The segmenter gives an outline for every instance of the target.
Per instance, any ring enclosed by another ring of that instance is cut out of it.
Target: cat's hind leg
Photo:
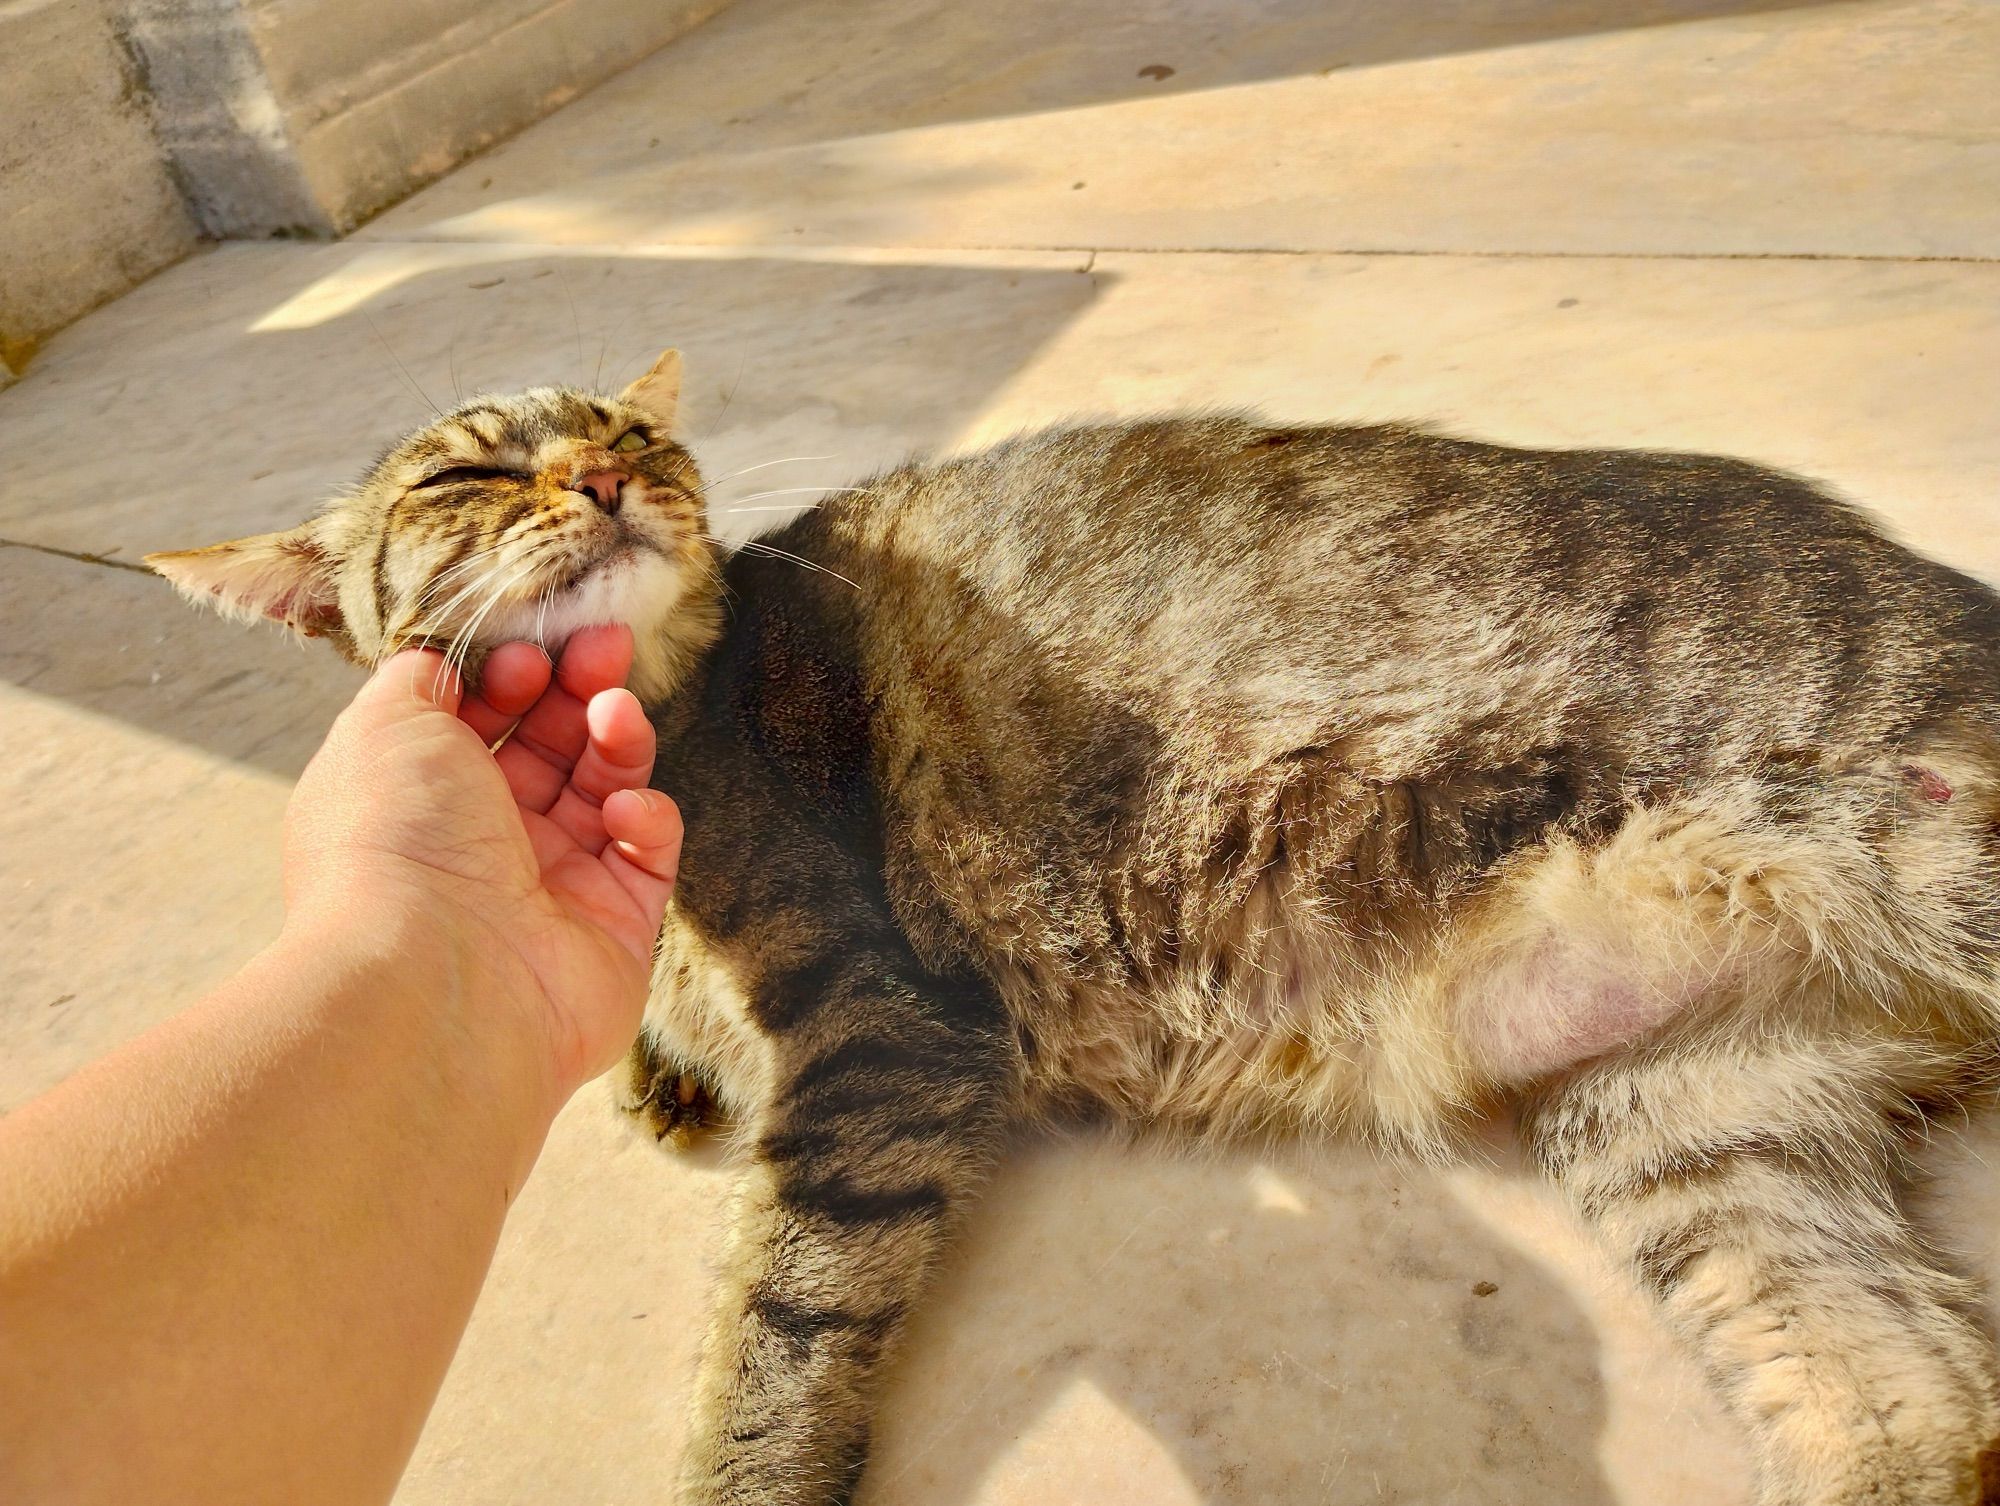
[[[2000,1419],[1990,1347],[1968,1316],[1971,1294],[1920,1242],[1894,1195],[1904,1136],[1915,1127],[1913,1104],[1949,1091],[1955,1064],[1944,1050],[1907,1040],[1860,1036],[1727,1041],[1611,1060],[1552,1089],[1530,1112],[1527,1135],[1540,1163],[1624,1258],[1698,1356],[1753,1442],[1763,1506],[2000,1506]]]

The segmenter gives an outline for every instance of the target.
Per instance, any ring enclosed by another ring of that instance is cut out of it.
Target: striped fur
[[[592,613],[632,619],[647,643],[640,674],[689,835],[626,1107],[677,1143],[710,1119],[733,1127],[747,1167],[700,1377],[684,1501],[846,1502],[864,1466],[875,1377],[1010,1126],[1088,1113],[1195,1137],[1351,1132],[1424,1157],[1448,1157],[1471,1118],[1511,1103],[1540,1162],[1654,1294],[1755,1443],[1765,1506],[2000,1502],[1995,1371],[1964,1286],[1910,1228],[1896,1201],[1908,1139],[1994,1087],[2000,992],[2000,602],[1981,585],[1891,544],[1864,519],[1794,478],[1713,457],[1510,450],[1396,428],[1280,428],[1229,415],[1077,427],[893,471],[787,525],[767,552],[712,553],[692,459],[670,440],[672,370],[615,400],[550,390],[460,410],[394,449],[356,493],[298,531],[162,561],[189,591],[323,635],[365,661],[400,642],[453,562],[499,544],[467,600],[424,628],[467,654],[537,627],[551,644]],[[581,468],[620,462],[639,484],[614,530],[572,490]],[[425,499],[424,468],[498,457],[518,475]],[[616,451],[613,432],[652,415],[643,451]]]

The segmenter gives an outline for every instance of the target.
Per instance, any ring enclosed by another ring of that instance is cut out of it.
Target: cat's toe
[[[643,1108],[643,1119],[657,1141],[672,1144],[676,1149],[686,1148],[704,1133],[716,1127],[718,1117],[715,1102],[704,1081],[694,1072],[684,1070],[659,1077]]]
[[[705,1133],[717,1127],[719,1116],[715,1098],[701,1073],[643,1040],[635,1044],[629,1060],[624,1092],[620,1096],[620,1107],[654,1140],[681,1149],[687,1148]]]

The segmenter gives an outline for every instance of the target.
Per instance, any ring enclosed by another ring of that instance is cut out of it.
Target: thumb
[[[438,651],[430,648],[405,649],[382,661],[355,698],[354,706],[393,711],[439,710],[455,715],[464,696],[463,674]]]

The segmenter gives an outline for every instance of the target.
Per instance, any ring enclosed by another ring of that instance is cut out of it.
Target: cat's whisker
[[[491,612],[519,582],[532,577],[547,557],[547,550],[533,552],[525,559],[520,562],[520,568],[507,578],[475,615],[471,624],[471,632],[475,634]]]
[[[469,571],[475,571],[501,553],[506,546],[506,541],[501,541],[442,571],[425,588],[418,598],[420,602],[430,599],[449,582]]]
[[[410,615],[424,609],[426,622],[440,622],[449,616],[453,609],[477,592],[490,577],[475,574],[466,581],[461,581],[452,597],[440,606],[426,608],[427,601],[454,577],[473,571],[502,553],[517,540],[510,535],[439,573],[420,593],[410,609]]]
[[[405,364],[392,348],[367,311],[362,309],[362,316],[410,389],[438,419],[445,417],[443,412],[418,383]]]
[[[841,457],[836,454],[823,455],[804,455],[775,459],[750,465],[705,482],[693,491],[694,496],[704,496],[715,487],[755,471],[786,464],[833,460]]]
[[[825,495],[863,492],[866,488],[859,487],[818,487],[807,486],[773,489],[752,493],[738,503],[722,509],[726,513],[757,511],[779,511],[798,506],[798,504],[782,504],[761,508],[745,505],[765,498],[787,495],[816,493]]]
[[[454,667],[462,666],[464,654],[469,650],[471,636],[476,626],[477,618],[476,612],[467,621],[460,630],[453,635],[444,652],[444,661],[439,674],[447,673]],[[493,583],[494,577],[483,577],[475,585],[480,588]]]
[[[474,568],[500,554],[519,541],[521,526],[512,527],[492,545],[442,572],[426,591],[426,595],[452,576]],[[523,559],[539,557],[536,544],[529,544],[529,554]],[[455,597],[453,604],[463,596]]]
[[[574,337],[578,381],[582,378],[584,355],[584,346],[579,312],[576,302],[561,264],[557,263],[554,268],[559,283],[563,291],[571,313]]]
[[[726,541],[708,535],[711,542],[725,548],[734,547],[793,562],[809,570],[824,574],[840,580],[856,590],[860,590],[859,584],[837,571],[806,558],[758,540],[748,540],[732,546]]]
[[[499,583],[453,642],[452,650],[446,655],[446,664],[458,667],[462,675],[465,658],[470,652],[479,629],[488,616],[515,584],[531,575],[537,564],[531,560],[512,575]]]
[[[492,557],[503,545],[503,541],[498,541],[484,548],[476,550],[470,555],[443,568],[425,585],[417,599],[421,600],[433,594],[444,582]]]
[[[499,572],[477,576],[462,586],[448,602],[428,612],[413,625],[410,631],[428,637],[447,627],[452,613],[459,604],[473,597],[493,583]],[[447,659],[452,658],[462,634],[454,629],[447,650]]]
[[[473,597],[493,578],[486,574],[476,574],[462,584],[449,601],[427,611],[413,630],[431,631],[435,628],[444,626],[453,612],[460,604]],[[493,550],[488,552],[488,556],[498,552],[499,545]]]
[[[498,585],[469,622],[462,636],[459,663],[463,664],[465,655],[469,654],[480,629],[486,619],[514,585],[530,573],[530,569],[525,568]]]
[[[501,552],[505,545],[504,540],[482,550],[442,571],[423,588],[404,615],[406,619],[427,608],[427,604],[444,585],[456,577],[483,564]],[[451,605],[455,605],[459,597],[454,597]],[[440,610],[450,610],[448,606]]]
[[[720,424],[733,401],[734,396],[740,384],[747,361],[747,356],[739,356],[738,368],[724,396],[722,404],[717,413],[704,428],[699,441],[705,443]]]

